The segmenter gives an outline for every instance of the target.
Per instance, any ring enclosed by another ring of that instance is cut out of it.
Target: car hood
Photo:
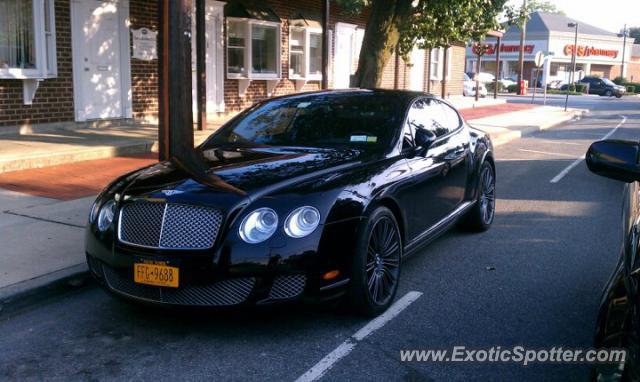
[[[295,148],[268,148],[253,147],[249,148],[228,148],[201,150],[197,149],[184,156],[160,163],[141,170],[131,178],[123,193],[128,197],[161,198],[168,201],[179,202],[187,202],[194,199],[209,201],[213,200],[214,204],[234,204],[245,199],[252,200],[286,187],[289,188],[299,182],[340,172],[356,166],[364,160],[364,152],[357,150],[351,150]],[[209,198],[213,194],[217,194],[217,198]]]

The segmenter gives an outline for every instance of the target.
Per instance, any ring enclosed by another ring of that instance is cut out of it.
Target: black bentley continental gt
[[[404,91],[354,89],[297,94],[267,100],[255,105],[233,118],[193,151],[190,159],[176,158],[132,172],[116,180],[101,193],[92,208],[86,235],[86,254],[92,273],[107,290],[124,298],[158,304],[221,307],[309,299],[317,301],[344,298],[356,312],[375,316],[390,306],[397,291],[403,259],[456,223],[475,231],[487,230],[495,217],[495,170],[491,140],[485,133],[470,127],[450,104],[431,95]]]

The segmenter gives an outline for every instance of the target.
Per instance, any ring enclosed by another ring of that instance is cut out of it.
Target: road
[[[550,181],[585,153],[589,143],[610,133],[626,117],[626,121],[611,135],[615,138],[636,139],[640,138],[640,98],[606,99],[587,97],[579,102],[593,110],[589,116],[497,148],[497,214],[493,228],[482,235],[452,231],[406,261],[397,298],[415,290],[423,294],[367,337],[357,342],[353,337],[369,320],[314,306],[285,306],[280,308],[221,313],[143,309],[113,299],[92,285],[8,316],[0,316],[0,380],[38,381],[43,380],[173,380],[294,381],[346,342],[350,348],[330,364],[321,380],[395,381],[586,380],[590,368],[585,365],[560,365],[536,364],[525,367],[516,364],[400,362],[400,349],[449,349],[455,345],[478,349],[499,346],[503,349],[519,345],[531,348],[590,348],[601,290],[617,259],[623,184],[590,174],[582,161],[554,183]]]

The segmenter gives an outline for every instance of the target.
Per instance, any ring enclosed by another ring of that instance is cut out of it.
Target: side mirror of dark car
[[[419,154],[421,155],[425,155],[427,151],[436,139],[436,135],[433,132],[423,128],[417,128],[415,134],[415,144]]]
[[[589,170],[599,175],[629,183],[640,180],[640,166],[638,162],[640,151],[640,146],[637,142],[617,140],[606,140],[594,142],[589,148],[586,155],[586,162]]]

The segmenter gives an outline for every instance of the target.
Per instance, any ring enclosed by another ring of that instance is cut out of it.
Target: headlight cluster
[[[259,208],[246,216],[240,224],[239,233],[240,237],[247,243],[254,244],[265,241],[273,235],[277,229],[278,225],[278,216],[276,212],[269,208]],[[284,230],[287,235],[293,238],[302,238],[312,233],[318,227],[320,220],[320,212],[314,207],[308,206],[304,206],[294,210],[290,213],[285,221]]]
[[[116,206],[114,200],[110,200],[102,205],[99,212],[97,219],[97,225],[99,230],[103,232],[107,230],[112,224],[114,219]]]

